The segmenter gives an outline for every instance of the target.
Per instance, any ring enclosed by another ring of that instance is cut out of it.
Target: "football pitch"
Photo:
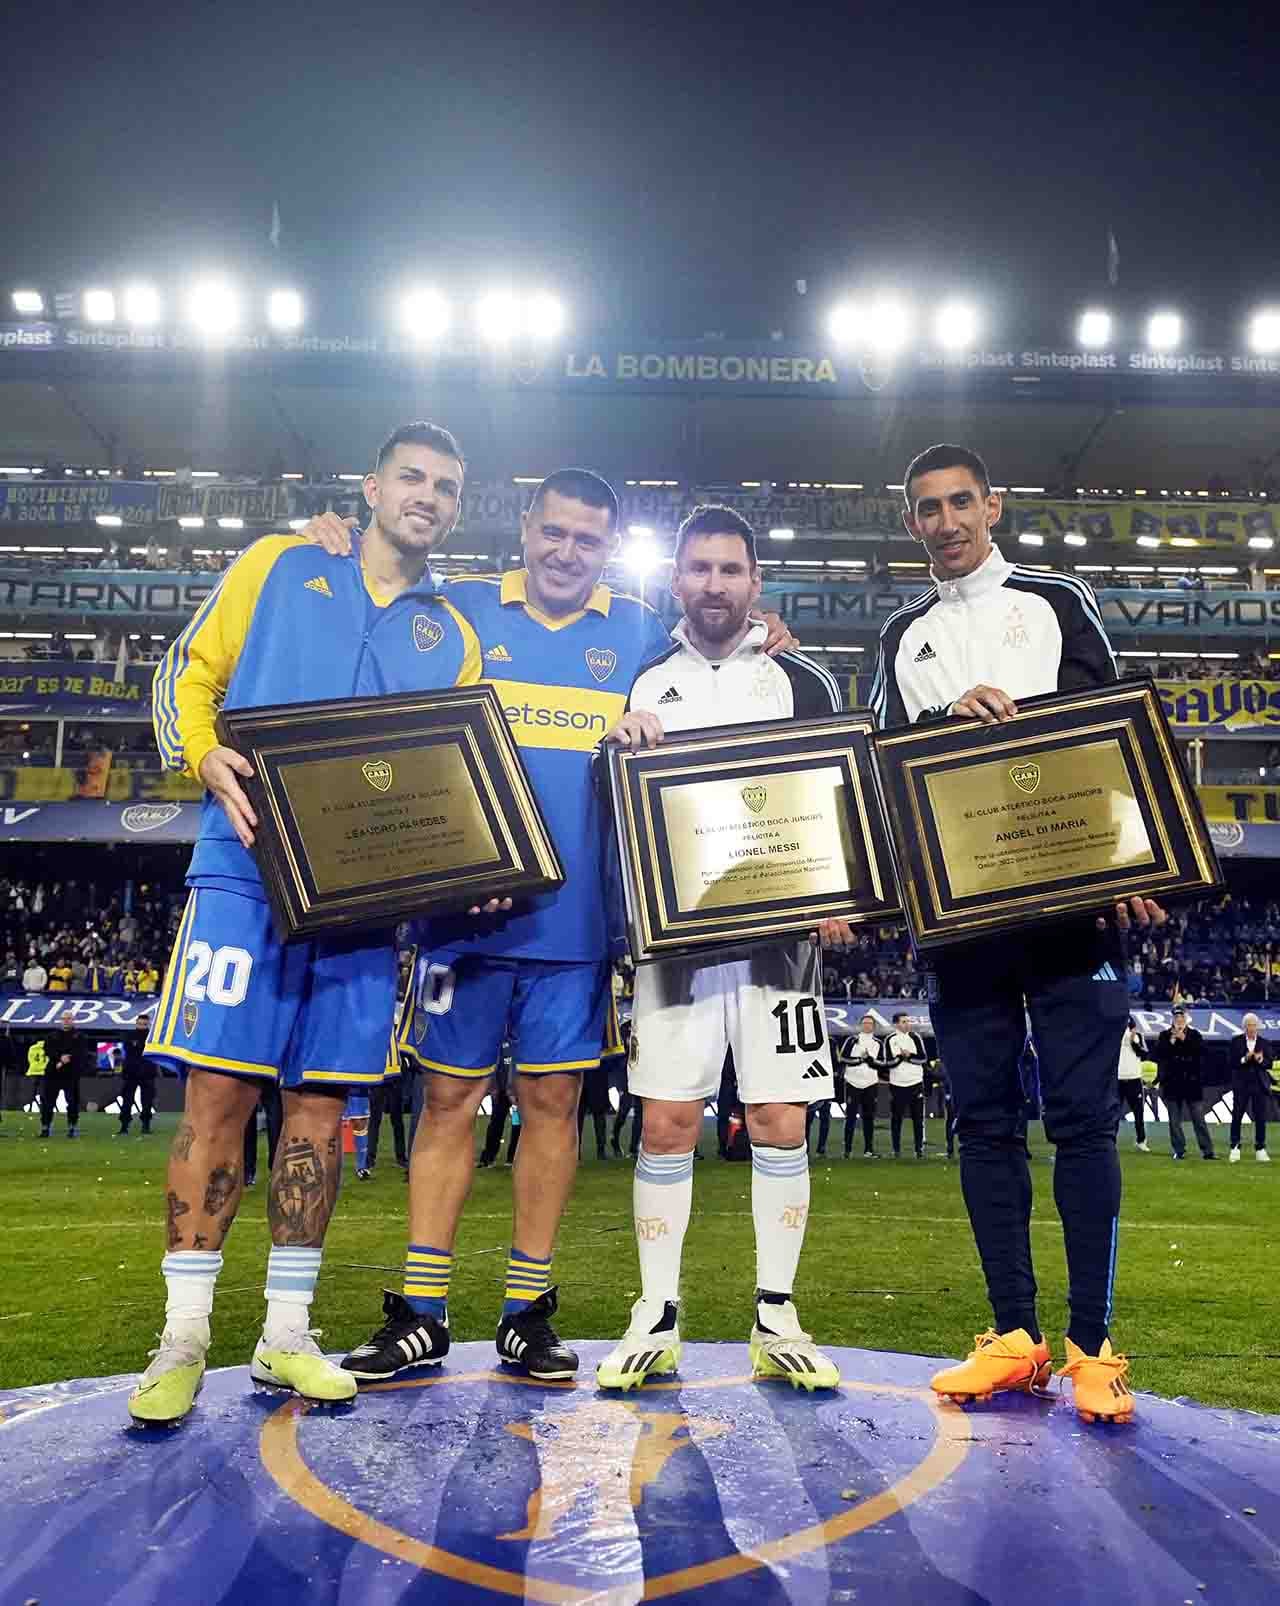
[[[177,1117],[157,1117],[154,1136],[113,1139],[114,1117],[87,1114],[77,1143],[66,1140],[60,1116],[52,1140],[40,1141],[34,1116],[5,1112],[0,1152],[0,1388],[141,1370],[163,1322],[162,1213],[165,1155]],[[1134,1152],[1131,1127],[1121,1134],[1124,1193],[1114,1331],[1117,1347],[1130,1354],[1137,1389],[1211,1403],[1280,1413],[1280,1165],[1227,1164],[1226,1128],[1212,1128],[1219,1160],[1171,1162],[1164,1126],[1150,1126],[1151,1155]],[[821,1344],[961,1356],[990,1320],[960,1192],[958,1167],[942,1157],[940,1126],[931,1122],[929,1159],[842,1159],[839,1122],[832,1124],[832,1158],[814,1157],[811,1216],[796,1294],[802,1318]],[[380,1288],[399,1285],[406,1189],[384,1126],[379,1168],[370,1182],[358,1182],[349,1156],[313,1312],[327,1351],[344,1350],[365,1339],[380,1319]],[[552,1270],[562,1301],[558,1329],[569,1339],[612,1338],[622,1333],[638,1284],[630,1211],[631,1164],[584,1157]],[[695,1174],[694,1212],[685,1257],[681,1333],[689,1340],[747,1340],[754,1276],[748,1164],[720,1162],[708,1127]],[[489,1338],[496,1322],[509,1237],[511,1172],[497,1167],[479,1171],[460,1233],[450,1301],[451,1326],[458,1340]],[[229,1236],[215,1306],[212,1366],[247,1363],[261,1322],[266,1250],[264,1173]],[[1051,1148],[1034,1125],[1031,1140],[1036,1201],[1033,1227],[1043,1326],[1060,1363],[1065,1315],[1065,1265],[1052,1194]]]

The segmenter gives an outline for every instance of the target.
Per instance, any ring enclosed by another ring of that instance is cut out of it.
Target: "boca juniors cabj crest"
[[[378,791],[385,793],[390,789],[393,781],[393,770],[391,764],[386,761],[373,761],[362,764],[362,773],[367,782]]]
[[[1014,785],[1027,794],[1033,794],[1040,784],[1041,772],[1039,765],[1033,762],[1028,762],[1012,766],[1009,771],[1009,775]]]
[[[762,785],[746,785],[741,790],[741,795],[748,808],[755,814],[760,814],[766,805],[767,797],[766,787]]]
[[[617,655],[613,649],[589,648],[585,652],[585,661],[590,672],[596,681],[602,683],[612,674],[617,664]]]
[[[413,624],[414,644],[418,651],[425,652],[434,649],[444,637],[444,628],[440,623],[424,613],[414,615]]]

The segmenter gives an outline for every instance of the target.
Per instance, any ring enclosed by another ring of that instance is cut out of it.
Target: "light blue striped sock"
[[[173,1331],[175,1323],[202,1323],[206,1338],[209,1317],[211,1313],[215,1282],[223,1264],[221,1251],[170,1251],[163,1256],[161,1270],[166,1283],[166,1327]]]
[[[647,1308],[659,1315],[664,1302],[678,1300],[683,1246],[690,1218],[693,1190],[693,1150],[678,1154],[651,1154],[642,1140],[633,1176],[633,1214],[641,1276],[641,1292]]]
[[[752,1155],[752,1210],[756,1237],[757,1289],[790,1295],[803,1244],[810,1201],[809,1157],[806,1146],[786,1148],[753,1144]]]
[[[269,1254],[265,1293],[268,1302],[264,1332],[269,1345],[286,1334],[305,1331],[308,1325],[309,1312],[321,1263],[322,1252],[321,1248],[273,1246]]]

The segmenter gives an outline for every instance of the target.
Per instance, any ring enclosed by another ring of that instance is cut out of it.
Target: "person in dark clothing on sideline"
[[[1233,1054],[1232,1083],[1232,1115],[1230,1131],[1230,1161],[1235,1164],[1240,1158],[1243,1116],[1248,1112],[1253,1122],[1255,1160],[1264,1163],[1270,1162],[1266,1147],[1266,1111],[1271,1089],[1270,1071],[1275,1052],[1259,1035],[1259,1018],[1251,1012],[1242,1017],[1243,1037]]]
[[[1134,1116],[1135,1148],[1141,1152],[1150,1152],[1146,1137],[1144,1087],[1141,1067],[1146,1051],[1144,1040],[1131,1015],[1120,1045],[1117,1073],[1117,1088],[1122,1104]]]
[[[141,1094],[140,1129],[142,1135],[150,1135],[154,1109],[154,1102],[157,1074],[155,1064],[146,1058],[143,1051],[151,1019],[150,1014],[143,1014],[136,1023],[138,1030],[125,1040],[119,1113],[120,1125],[116,1136],[124,1136],[130,1132],[135,1094]]]
[[[597,1159],[603,1161],[608,1159],[607,1134],[607,1119],[610,1109],[608,1098],[609,1081],[607,1070],[595,1075],[583,1077],[578,1107],[578,1134],[579,1154],[581,1158],[583,1132],[587,1115],[591,1115],[595,1139]]]
[[[909,1015],[900,1013],[894,1017],[894,1032],[885,1040],[884,1053],[888,1066],[891,1090],[891,1118],[890,1127],[892,1154],[896,1158],[900,1156],[901,1133],[904,1117],[909,1117],[913,1130],[914,1148],[917,1159],[924,1159],[924,1072],[927,1056],[922,1038],[909,1029]]]
[[[495,1075],[494,1087],[491,1093],[491,1111],[478,1163],[482,1167],[492,1166],[496,1161],[509,1115],[513,1112],[514,1105],[510,1093],[512,1063],[509,1043],[504,1043]],[[511,1164],[518,1139],[518,1124],[513,1120],[510,1144],[507,1153],[507,1163]]]
[[[879,1093],[879,1073],[883,1060],[882,1045],[875,1031],[875,1016],[868,1013],[863,1016],[859,1033],[842,1039],[837,1046],[837,1055],[845,1093],[843,1101],[845,1114],[844,1151],[846,1158],[850,1157],[858,1119],[862,1121],[864,1158],[876,1158],[874,1137],[877,1100]]]
[[[59,1027],[47,1040],[48,1066],[42,1082],[40,1103],[41,1137],[49,1138],[59,1092],[66,1095],[67,1137],[77,1139],[80,1110],[80,1079],[89,1066],[89,1045],[84,1035],[75,1029],[75,1014],[68,1010],[60,1018]]]
[[[806,1149],[808,1146],[812,1127],[816,1117],[818,1124],[818,1138],[817,1155],[825,1158],[830,1131],[832,1099],[821,1099],[809,1104],[806,1111],[805,1134]]]
[[[370,1170],[376,1165],[380,1128],[385,1114],[391,1126],[396,1164],[407,1168],[407,1158],[403,1074],[388,1077],[385,1081],[371,1089],[369,1138],[367,1156]]]
[[[741,1118],[739,1090],[732,1049],[726,1050],[716,1102],[717,1147],[720,1159],[729,1159],[729,1126],[736,1110]]]
[[[1156,1085],[1167,1107],[1170,1142],[1174,1160],[1183,1160],[1185,1153],[1184,1119],[1190,1118],[1203,1160],[1215,1159],[1213,1144],[1204,1117],[1203,1092],[1203,1037],[1190,1024],[1186,1010],[1181,1006],[1174,1006],[1172,1027],[1160,1033],[1154,1052],[1157,1069]]]
[[[273,1169],[277,1147],[283,1124],[283,1103],[278,1085],[273,1082],[260,1087],[259,1103],[246,1122],[244,1138],[244,1184],[249,1187],[256,1184],[258,1141],[258,1107],[265,1113],[268,1144],[268,1173]]]

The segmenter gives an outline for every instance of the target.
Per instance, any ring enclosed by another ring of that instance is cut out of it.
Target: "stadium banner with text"
[[[1210,823],[1219,822],[1280,825],[1280,786],[1205,784],[1197,789],[1206,818]]]
[[[824,1009],[832,1037],[844,1037],[858,1033],[863,1014],[870,1013],[876,1018],[876,1031],[882,1034],[891,1031],[896,1014],[907,1013],[910,1030],[933,1034],[928,1004],[920,1000],[875,998],[843,1004],[828,1000]],[[1227,1039],[1243,1034],[1243,1015],[1251,1010],[1259,1016],[1261,1036],[1272,1041],[1280,1039],[1280,1003],[1259,1002],[1252,1005],[1203,1007],[1190,1009],[1191,1023],[1208,1039]],[[1145,1007],[1135,1001],[1132,1013],[1145,1038],[1153,1039],[1172,1024],[1171,1005]]]
[[[0,568],[0,614],[129,618],[190,618],[218,583],[217,575],[158,571],[124,571]]]
[[[75,1029],[93,1031],[115,1028],[123,1030],[143,1029],[142,1017],[149,1017],[157,1006],[157,994],[90,994],[72,993],[42,994],[0,993],[0,1027],[25,1030],[38,1030],[56,1027],[68,1012],[72,1015]]]
[[[155,665],[126,665],[124,682],[116,682],[114,665],[65,660],[44,660],[34,664],[16,660],[0,660],[0,716],[109,718],[126,717],[149,722],[151,715],[151,691]]]
[[[113,802],[80,800],[33,804],[14,802],[0,804],[0,841],[85,842],[119,842],[141,840],[163,844],[193,843],[197,838],[202,804],[194,801],[141,802],[122,805]]]
[[[33,478],[0,482],[0,526],[61,526],[89,524],[101,516],[119,517],[127,528],[155,523],[159,486],[153,483],[104,478],[78,480]]]
[[[1207,736],[1240,735],[1263,735],[1280,730],[1280,681],[1224,678],[1211,680],[1157,681],[1157,688],[1167,716],[1177,733]]]
[[[1208,544],[1245,545],[1252,536],[1276,538],[1280,533],[1280,517],[1272,506],[1245,502],[1140,499],[1127,501],[1053,501],[1010,496],[1005,499],[1006,514],[999,528],[1015,534],[1032,533],[1059,537],[1072,530],[1097,541],[1134,542],[1138,536],[1191,539]]]
[[[150,369],[153,374],[202,363],[274,373],[290,365],[339,366],[347,372],[390,365],[411,369],[422,380],[595,392],[652,391],[782,395],[794,394],[852,396],[968,386],[1025,390],[1029,381],[1043,393],[1097,395],[1134,389],[1175,400],[1189,393],[1263,395],[1280,384],[1280,357],[1236,351],[1153,352],[1136,346],[1096,351],[1047,347],[982,347],[955,353],[916,347],[888,359],[838,348],[800,346],[780,341],[757,342],[625,340],[596,347],[576,343],[496,353],[472,342],[425,346],[409,334],[237,332],[213,337],[187,328],[140,329],[88,326],[68,320],[0,323],[0,373],[35,374],[52,364],[84,372]]]
[[[151,768],[131,767],[129,759],[112,761],[109,747],[88,755],[78,767],[31,764],[17,765],[0,758],[0,801],[18,803],[61,803],[94,796],[116,803],[136,802],[145,803],[200,802],[204,792],[199,783],[175,771],[160,770],[158,757],[153,758]],[[96,791],[91,785],[96,773],[103,783]]]

